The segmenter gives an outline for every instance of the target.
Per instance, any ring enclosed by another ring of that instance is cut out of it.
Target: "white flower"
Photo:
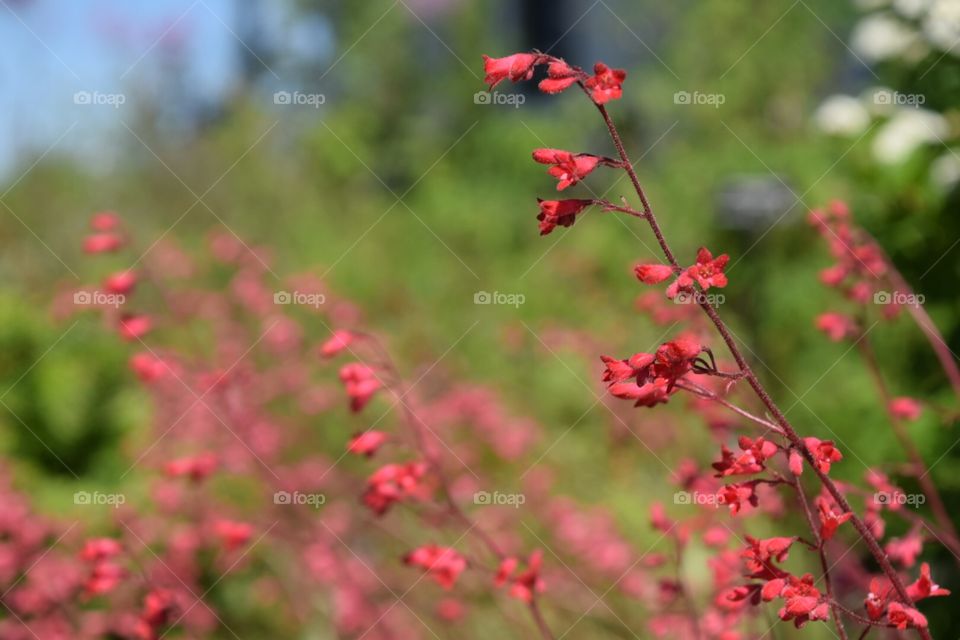
[[[897,56],[903,53],[917,41],[917,34],[909,27],[888,13],[876,13],[868,16],[859,21],[855,27],[851,36],[851,45],[854,50],[869,61],[878,61]]]
[[[893,7],[896,12],[905,17],[912,19],[917,19],[929,9],[934,0],[893,0]]]
[[[948,189],[952,187],[958,182],[960,182],[960,160],[954,152],[949,152],[940,156],[931,164],[930,171],[930,175],[933,182],[944,189]]]
[[[870,124],[870,116],[868,111],[858,99],[850,96],[837,94],[829,97],[817,108],[814,114],[814,122],[820,130],[830,134],[848,136],[856,136],[862,133]]]
[[[960,3],[956,0],[935,0],[923,23],[923,31],[925,36],[930,43],[944,51],[949,51],[955,55],[960,55],[960,14]]]
[[[948,131],[947,121],[939,113],[921,109],[905,108],[898,111],[879,131],[873,142],[872,150],[875,157],[881,163],[891,165],[898,164],[904,161],[921,145],[931,143],[940,143]]]

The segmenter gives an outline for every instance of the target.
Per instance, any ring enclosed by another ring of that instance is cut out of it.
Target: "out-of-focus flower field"
[[[959,189],[960,4],[951,0],[584,2],[425,0],[346,2],[130,1],[0,0],[0,34],[10,51],[0,86],[0,500],[0,639],[215,638],[775,638],[954,637],[960,628],[952,609],[960,579],[958,381],[960,244]],[[660,232],[677,258],[664,257]]]

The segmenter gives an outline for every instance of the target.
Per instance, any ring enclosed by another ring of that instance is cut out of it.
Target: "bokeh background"
[[[629,71],[623,99],[611,106],[667,235],[687,258],[703,244],[732,255],[724,313],[751,351],[761,375],[805,432],[836,440],[849,455],[835,474],[860,480],[866,467],[903,459],[857,352],[825,340],[814,328],[815,315],[845,304],[816,280],[829,258],[804,219],[810,208],[843,197],[913,284],[954,350],[960,345],[957,133],[960,129],[960,3],[951,0],[847,1],[451,0],[285,1],[226,0],[2,0],[0,11],[0,259],[0,447],[19,484],[52,510],[81,483],[114,488],[151,409],[126,372],[125,354],[90,315],[55,319],[52,298],[99,276],[79,250],[91,211],[119,211],[149,254],[175,242],[189,252],[201,252],[212,230],[226,233],[261,251],[272,275],[311,271],[366,310],[369,329],[385,336],[400,362],[493,386],[515,409],[544,425],[543,463],[577,472],[560,475],[560,487],[578,500],[612,508],[619,527],[638,541],[648,540],[647,506],[671,494],[658,458],[710,457],[710,445],[678,417],[638,438],[632,413],[614,415],[598,400],[593,353],[630,353],[655,345],[663,333],[636,310],[632,262],[656,257],[653,240],[642,227],[586,217],[574,229],[537,237],[535,195],[551,195],[554,184],[528,156],[533,147],[556,147],[613,154],[592,106],[572,95],[546,98],[522,86],[500,86],[494,101],[483,96],[481,56],[538,48],[587,66],[600,59]],[[873,334],[892,389],[935,406],[911,429],[952,509],[960,505],[955,401],[927,344],[912,324],[886,323]],[[948,598],[924,608],[937,628],[960,631]],[[590,179],[592,190],[627,196],[628,184],[598,173]],[[478,291],[523,295],[518,306],[474,304]],[[954,564],[941,557],[938,579],[947,586],[959,584]],[[505,467],[499,475],[506,485],[519,480]],[[59,457],[81,476],[64,473]]]

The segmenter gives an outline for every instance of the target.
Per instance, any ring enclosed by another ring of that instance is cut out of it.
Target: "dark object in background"
[[[716,197],[717,218],[720,226],[726,229],[742,231],[765,231],[788,213],[799,202],[786,181],[770,175],[740,175],[728,179],[718,190]]]

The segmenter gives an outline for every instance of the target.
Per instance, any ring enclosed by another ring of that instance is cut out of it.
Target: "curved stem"
[[[911,461],[914,473],[924,493],[929,497],[931,508],[939,528],[945,535],[944,544],[949,548],[957,563],[960,564],[960,538],[940,493],[929,474],[929,470],[903,422],[892,411],[890,407],[893,397],[888,388],[877,361],[876,354],[868,337],[864,334],[857,344],[883,403],[895,436]]]
[[[783,430],[785,436],[802,454],[824,487],[843,511],[851,514],[850,521],[865,542],[869,550],[901,600],[906,603],[913,604],[900,577],[868,527],[852,509],[849,503],[833,481],[817,466],[813,454],[763,386],[740,350],[731,333],[714,308],[705,301],[698,303],[716,328],[744,376],[760,400]],[[625,163],[624,170],[628,175],[641,202],[645,218],[655,236],[659,246],[676,273],[683,270],[665,239],[618,132],[607,111],[603,105],[596,105],[607,127],[621,160]],[[916,629],[923,640],[930,640],[931,636],[927,629]],[[580,86],[586,93],[586,87]]]

